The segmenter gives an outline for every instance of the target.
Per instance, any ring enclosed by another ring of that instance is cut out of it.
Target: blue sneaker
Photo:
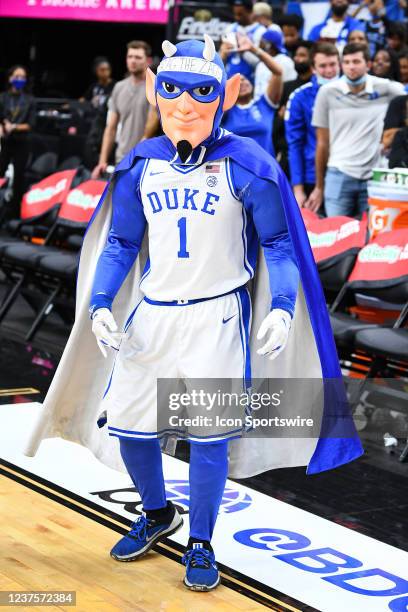
[[[183,519],[174,507],[174,515],[170,523],[158,523],[156,520],[148,519],[144,513],[132,524],[131,529],[124,537],[120,539],[112,549],[110,553],[113,558],[118,561],[132,561],[137,559],[144,555],[153,547],[156,542],[169,536],[177,531],[183,524]]]
[[[193,548],[189,549],[182,558],[182,562],[186,567],[186,572],[184,580],[184,585],[191,590],[200,591],[209,591],[216,588],[220,582],[220,576],[213,552],[203,547],[202,543],[193,543]]]

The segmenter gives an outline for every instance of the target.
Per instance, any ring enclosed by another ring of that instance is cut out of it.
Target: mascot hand
[[[110,310],[106,308],[100,308],[95,311],[92,320],[92,331],[96,338],[98,346],[105,358],[106,358],[107,354],[105,347],[107,345],[117,350],[119,348],[117,341],[111,332],[117,332],[117,325]]]
[[[268,331],[270,332],[269,336],[265,344],[256,352],[260,355],[269,355],[269,359],[273,360],[282,352],[286,345],[288,338],[291,325],[291,315],[286,311],[278,308],[272,310],[263,321],[260,326],[257,336],[258,341],[264,338]]]

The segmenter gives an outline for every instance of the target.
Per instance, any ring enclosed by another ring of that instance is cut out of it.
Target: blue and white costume
[[[219,130],[226,77],[221,58],[202,63],[203,44],[196,41],[178,43],[174,59],[165,66],[204,66],[207,73],[158,71],[157,91],[165,78],[173,77],[185,91],[197,86],[202,78],[208,83],[208,70],[217,75],[214,92],[221,98],[211,135],[182,163],[172,142],[165,136],[142,142],[118,165],[94,215],[83,244],[78,276],[76,320],[65,351],[44,404],[43,417],[31,435],[26,454],[34,454],[43,438],[58,436],[86,445],[102,462],[123,471],[117,433],[121,443],[144,429],[157,437],[155,425],[144,420],[134,402],[135,418],[123,414],[120,406],[109,405],[108,427],[98,428],[96,423],[115,384],[116,366],[126,367],[120,353],[135,342],[145,357],[155,350],[154,358],[173,355],[167,344],[160,350],[155,318],[170,316],[175,326],[185,316],[190,327],[196,311],[195,325],[204,349],[211,352],[215,363],[227,368],[224,344],[233,352],[231,371],[236,378],[243,377],[249,360],[253,379],[304,378],[323,382],[320,438],[240,438],[229,441],[228,467],[231,477],[243,478],[273,468],[306,465],[309,474],[337,467],[362,455],[362,447],[350,416],[326,305],[314,259],[296,200],[278,164],[252,140]],[[129,328],[129,338],[125,339],[118,353],[110,387],[103,401],[115,360],[114,350],[103,360],[89,326],[88,308],[110,307],[118,326],[124,330],[139,302]],[[259,344],[254,335],[272,307],[286,309],[293,317],[288,342],[279,358],[272,362],[256,354]],[[181,353],[170,365],[171,375],[190,376]],[[302,396],[296,406],[299,416],[308,415],[313,398]],[[249,290],[252,302],[252,325],[242,306]],[[189,364],[195,371],[211,360],[208,356]],[[178,330],[178,342],[192,343],[187,332],[184,339]],[[193,447],[226,447],[223,443]],[[209,323],[200,328],[200,316]],[[138,322],[148,321],[144,330]],[[118,380],[127,380],[120,371]],[[208,369],[203,376],[214,376]],[[169,331],[163,323],[164,336]],[[219,363],[215,353],[220,349]]]
[[[151,159],[140,160],[127,172],[119,174],[112,196],[113,216],[107,244],[98,262],[91,301],[91,312],[100,307],[111,308],[114,298],[139,253],[145,232],[148,226],[149,258],[139,287],[146,297],[137,306],[128,323],[128,338],[123,341],[116,360],[112,378],[104,400],[110,434],[120,437],[151,438],[157,433],[156,393],[157,377],[192,379],[222,378],[243,379],[243,387],[251,386],[249,343],[251,311],[250,295],[244,285],[254,277],[260,241],[268,268],[272,299],[271,308],[281,308],[293,316],[299,279],[296,259],[288,232],[281,196],[276,185],[258,180],[256,176],[226,157],[208,164],[204,161],[206,148],[202,146],[188,164]],[[221,129],[214,139],[222,135]],[[237,434],[234,428],[229,434]]]

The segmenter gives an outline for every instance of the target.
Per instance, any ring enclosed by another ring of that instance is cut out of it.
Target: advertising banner
[[[95,21],[122,22],[134,22],[165,24],[167,20],[168,8],[168,0],[11,0],[0,0],[0,17],[40,18],[46,19],[82,20]]]

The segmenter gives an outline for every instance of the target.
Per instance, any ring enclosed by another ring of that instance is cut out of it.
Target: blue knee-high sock
[[[189,471],[190,491],[190,507],[189,511],[190,521],[190,537],[200,540],[211,540],[224,490],[228,472],[228,441],[217,443],[190,443],[190,467]]]
[[[166,501],[165,488],[162,465],[162,458],[159,441],[157,439],[151,440],[139,440],[128,438],[119,438],[121,455],[127,470],[141,497],[144,510],[151,510],[160,509],[166,507]]]

